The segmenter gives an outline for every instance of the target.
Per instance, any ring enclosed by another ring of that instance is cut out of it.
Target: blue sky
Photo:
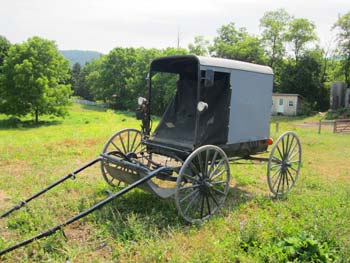
[[[203,0],[199,1],[181,0],[174,1],[146,0],[142,1],[130,0],[126,1],[112,0],[23,0],[0,0],[0,35],[3,35],[13,43],[19,43],[32,36],[38,36],[57,41],[58,48],[65,50],[70,49],[93,50],[105,53],[117,46],[148,47],[164,48],[170,46],[176,47],[178,31],[180,34],[180,46],[185,47],[193,40],[196,35],[202,35],[211,40],[216,34],[216,30],[222,25],[234,22],[240,27],[246,27],[251,34],[259,34],[259,19],[263,16],[264,12],[284,8],[293,16],[307,18],[316,23],[321,45],[325,46],[334,42],[334,32],[331,32],[331,27],[339,15],[350,11],[350,0],[222,0]]]

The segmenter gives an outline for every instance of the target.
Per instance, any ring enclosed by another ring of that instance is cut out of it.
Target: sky
[[[33,36],[39,36],[51,40],[55,40],[60,50],[69,50],[73,49],[98,51],[105,54],[115,47],[134,47],[157,48],[176,47],[178,35],[180,40],[180,46],[185,47],[194,40],[194,36],[201,35],[211,41],[217,34],[217,29],[226,24],[233,22],[239,27],[246,27],[249,33],[256,35],[260,34],[259,21],[265,12],[283,8],[293,17],[307,18],[316,24],[321,46],[327,46],[333,43],[335,33],[330,29],[340,15],[350,11],[350,0],[200,0],[177,0],[173,1],[159,0],[128,0],[124,1],[116,0],[0,0],[0,35],[4,36],[12,43],[20,43]]]

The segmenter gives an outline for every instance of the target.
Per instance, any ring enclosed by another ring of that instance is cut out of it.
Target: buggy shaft
[[[102,157],[99,157],[95,159],[75,170],[64,177],[55,182],[51,184],[45,188],[26,199],[20,202],[16,205],[7,211],[0,215],[0,219],[7,216],[11,213],[23,207],[28,203],[34,199],[42,195],[51,189],[65,181],[70,178],[74,178],[77,174],[89,167],[95,164],[96,162],[101,161]]]
[[[21,242],[6,249],[0,252],[0,256],[1,256],[16,249],[31,243],[36,240],[53,235],[55,233],[60,230],[64,227],[84,217],[105,205],[110,202],[114,199],[128,192],[134,188],[142,184],[151,179],[164,170],[170,169],[167,167],[161,167],[152,171],[147,175],[134,183],[129,185],[129,186],[124,188],[118,192],[113,194],[107,198],[99,202],[88,209],[82,212],[60,224],[52,228],[33,237]]]

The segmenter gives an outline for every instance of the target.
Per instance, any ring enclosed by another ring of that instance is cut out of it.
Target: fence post
[[[333,133],[337,132],[336,131],[336,121],[334,121],[333,124]]]
[[[322,120],[319,120],[319,124],[318,131],[319,135],[321,132],[321,126]]]
[[[279,129],[279,122],[277,120],[276,125],[276,133],[278,133]]]

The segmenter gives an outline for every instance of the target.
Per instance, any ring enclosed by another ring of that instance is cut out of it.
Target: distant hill
[[[86,62],[89,62],[94,59],[99,58],[102,54],[98,52],[94,51],[73,50],[72,50],[62,50],[60,51],[63,56],[70,61],[70,65],[72,66],[76,63],[78,62],[81,66],[84,66]]]

